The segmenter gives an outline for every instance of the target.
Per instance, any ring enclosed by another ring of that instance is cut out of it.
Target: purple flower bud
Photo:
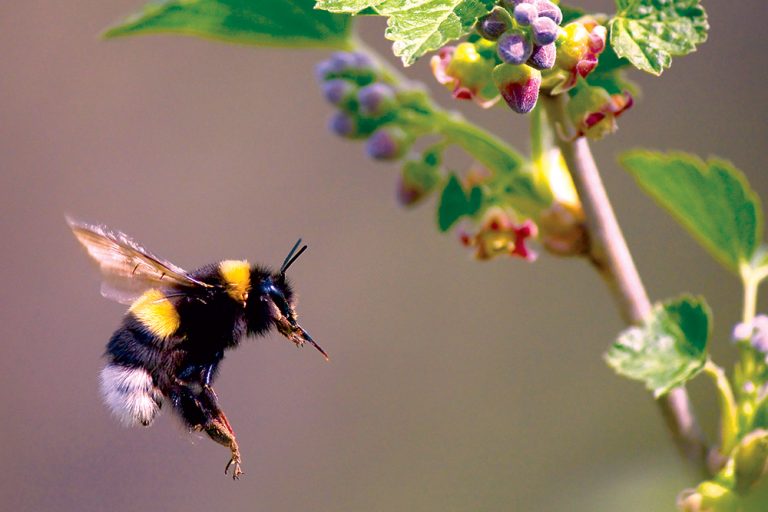
[[[356,133],[357,123],[352,117],[342,112],[337,112],[329,119],[328,128],[334,133],[343,137],[353,137]]]
[[[516,112],[521,113],[526,113],[531,111],[535,107],[538,97],[539,90],[541,83],[541,72],[531,67],[524,65],[500,64],[494,68],[493,75],[494,80],[502,96],[510,107]]]
[[[533,48],[526,34],[520,30],[510,30],[504,34],[499,38],[497,51],[500,58],[505,62],[511,64],[522,64],[527,61],[531,54]]]
[[[355,86],[351,83],[342,79],[334,79],[326,81],[322,85],[323,95],[327,101],[334,105],[339,105],[344,99],[349,97],[355,91]]]
[[[370,117],[379,117],[387,113],[395,106],[395,92],[389,85],[379,82],[377,82],[360,89],[358,93],[359,110],[362,115]]]
[[[534,41],[537,45],[542,46],[552,43],[556,40],[558,32],[558,26],[551,18],[541,16],[532,22],[531,27]]]
[[[768,317],[764,315],[757,315],[752,322],[753,330],[751,341],[752,347],[764,354],[768,354]]]
[[[334,65],[330,60],[326,60],[318,63],[315,67],[315,75],[318,82],[321,82],[325,80],[327,76],[331,75],[334,71]]]
[[[402,129],[396,126],[387,126],[376,130],[368,140],[366,146],[366,151],[370,157],[379,160],[395,160],[402,156],[408,148],[409,137]]]
[[[554,66],[556,59],[556,47],[554,43],[547,44],[549,45],[540,46],[534,45],[531,57],[528,59],[527,64],[535,69],[542,70],[550,69]]]
[[[553,21],[558,25],[562,24],[563,17],[561,9],[555,4],[548,0],[535,0],[535,4],[537,8],[539,16],[550,18]]]
[[[498,9],[479,19],[476,28],[479,35],[485,39],[492,41],[496,40],[506,31],[510,28],[509,15],[501,9]]]
[[[336,70],[341,71],[352,68],[358,67],[358,62],[360,61],[359,54],[354,53],[350,52],[334,52],[331,56],[330,61]]]
[[[514,15],[516,22],[522,26],[527,26],[531,24],[539,15],[538,11],[535,5],[527,3],[521,3],[516,6],[514,10]]]
[[[316,77],[320,82],[332,78],[347,78],[355,81],[361,85],[372,82],[375,78],[377,73],[373,61],[365,54],[353,52],[334,52],[329,59],[318,64],[315,69]]]

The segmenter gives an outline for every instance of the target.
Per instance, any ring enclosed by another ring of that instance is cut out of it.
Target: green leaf
[[[660,76],[664,68],[670,67],[672,56],[681,56],[695,51],[696,45],[702,43],[706,40],[709,27],[706,14],[699,0],[616,0],[618,11],[615,17],[609,22],[610,42],[618,56],[627,58],[638,69]]]
[[[438,223],[440,231],[445,232],[459,219],[464,216],[472,215],[478,212],[482,204],[483,195],[482,191],[479,187],[474,186],[467,195],[455,174],[452,174],[442,192],[439,203],[438,210]]]
[[[711,327],[711,315],[710,310],[703,297],[685,296],[662,304],[655,305],[650,315],[641,326],[625,329],[605,355],[606,362],[619,374],[632,379],[643,381],[648,389],[654,391],[654,396],[658,398],[674,388],[682,385],[703,370],[707,359],[706,349]]]
[[[365,10],[373,8],[374,5],[382,3],[383,0],[316,0],[315,9],[320,9],[338,13],[346,13],[355,14]]]
[[[629,171],[643,189],[665,208],[723,265],[738,274],[743,264],[748,264],[760,243],[763,226],[763,215],[759,199],[748,183],[743,174],[726,161],[712,158],[706,163],[695,156],[683,153],[661,153],[638,150],[626,153],[620,157],[620,161]]]
[[[165,0],[147,4],[142,11],[130,17],[123,22],[107,30],[104,35],[108,38],[133,35],[157,33],[171,33],[195,36],[243,44],[291,47],[325,47],[345,49],[350,47],[349,38],[351,18],[347,15],[314,10],[314,0]]]
[[[470,33],[477,19],[491,11],[495,4],[495,0],[318,0],[316,7],[334,12],[355,13],[372,8],[381,15],[389,18],[386,37],[394,42],[393,46],[394,54],[400,57],[406,66],[413,64],[418,58],[430,51],[437,50],[449,42],[460,38]]]

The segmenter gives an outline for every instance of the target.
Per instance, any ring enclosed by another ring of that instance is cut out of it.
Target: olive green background
[[[256,510],[261,511],[672,511],[675,493],[696,479],[677,458],[652,399],[639,384],[615,377],[600,356],[622,326],[605,287],[585,262],[543,256],[533,265],[515,259],[476,263],[454,237],[436,232],[433,203],[405,212],[393,200],[397,168],[365,159],[363,146],[333,137],[324,127],[332,109],[321,100],[312,67],[329,52],[259,49],[164,35],[102,42],[96,34],[140,5],[142,0],[45,2],[31,0],[0,5],[0,204],[2,247],[0,274],[0,509],[10,511]],[[65,226],[64,214],[125,230],[157,253],[187,268],[229,257],[278,265],[298,235],[311,245],[290,273],[299,290],[301,322],[332,356],[328,364],[312,349],[297,350],[278,335],[248,341],[225,361],[216,389],[240,439],[246,475],[236,484],[223,475],[227,451],[209,440],[187,434],[167,412],[149,429],[123,429],[109,416],[96,387],[104,345],[125,309],[99,297],[97,274]],[[593,147],[650,296],[658,300],[686,291],[707,295],[716,315],[714,356],[723,363],[732,357],[727,334],[741,312],[738,280],[719,267],[664,213],[645,197],[614,161],[619,151],[631,147],[678,149],[732,159],[765,199],[766,43],[763,2],[709,2],[711,38],[696,54],[677,59],[661,79],[633,72],[644,92],[615,135]],[[484,112],[468,104],[457,105],[430,77],[426,58],[406,72],[429,83],[437,99],[525,149],[527,120],[502,107]],[[691,385],[698,410],[710,433],[717,410],[710,383],[701,377]],[[362,37],[390,55],[380,19],[361,23]],[[607,12],[614,4],[606,0],[582,3]]]

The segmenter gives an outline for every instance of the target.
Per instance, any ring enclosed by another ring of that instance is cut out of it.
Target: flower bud
[[[524,64],[518,66],[504,63],[495,67],[493,71],[493,79],[502,96],[510,107],[515,111],[519,113],[526,113],[531,111],[535,106],[538,98],[539,88],[541,84],[541,72],[531,67]]]
[[[357,96],[359,105],[359,113],[364,116],[371,117],[380,117],[392,111],[396,106],[396,102],[395,92],[391,86],[380,82],[376,82],[360,89]]]
[[[362,53],[354,52],[335,52],[325,61],[319,63],[316,67],[316,75],[318,80],[322,81],[337,78],[344,78],[352,81],[359,85],[365,85],[376,80],[377,76],[377,71],[373,62],[370,57]]]
[[[518,24],[522,26],[528,26],[535,20],[539,17],[538,10],[535,5],[528,3],[522,3],[515,6],[514,11],[514,17]]]
[[[542,46],[538,46],[534,45],[531,57],[528,59],[527,64],[535,69],[542,70],[550,69],[554,66],[556,59],[556,45],[553,43]]]
[[[476,26],[476,30],[481,37],[487,40],[494,41],[496,40],[511,27],[511,20],[508,12],[504,9],[500,7],[496,7],[487,15],[479,19]]]
[[[400,127],[394,125],[390,125],[379,128],[375,131],[368,140],[366,146],[366,151],[370,157],[379,160],[395,160],[401,157],[408,149],[412,141],[408,134]]]
[[[561,25],[563,17],[561,9],[555,4],[548,0],[535,0],[534,4],[537,8],[538,14],[541,17],[545,17],[550,19],[557,25]]]
[[[498,55],[504,62],[517,65],[525,63],[531,55],[533,47],[526,33],[518,29],[513,29],[503,34],[498,41]]]
[[[322,87],[323,95],[328,102],[334,105],[339,105],[352,97],[356,89],[355,84],[343,79],[332,79],[327,81],[323,82]]]
[[[531,29],[535,44],[541,46],[552,43],[557,39],[559,27],[551,18],[541,16],[532,22]]]
[[[400,203],[405,206],[410,206],[415,204],[435,189],[441,179],[441,175],[439,167],[431,164],[425,158],[420,160],[409,160],[405,162],[402,174],[398,183],[397,196]]]
[[[355,119],[349,115],[343,112],[335,112],[329,120],[328,126],[331,131],[339,136],[351,138],[357,135],[357,123]]]

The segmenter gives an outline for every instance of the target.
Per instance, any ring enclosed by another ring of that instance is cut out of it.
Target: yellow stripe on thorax
[[[151,289],[146,292],[133,303],[129,310],[138,320],[141,324],[145,327],[153,334],[163,339],[167,338],[174,334],[178,329],[180,324],[180,317],[175,307],[165,296],[160,290],[155,289]]]
[[[219,268],[221,275],[227,285],[227,292],[234,300],[244,303],[247,299],[251,286],[250,279],[250,266],[248,262],[244,260],[225,260],[220,263]]]

